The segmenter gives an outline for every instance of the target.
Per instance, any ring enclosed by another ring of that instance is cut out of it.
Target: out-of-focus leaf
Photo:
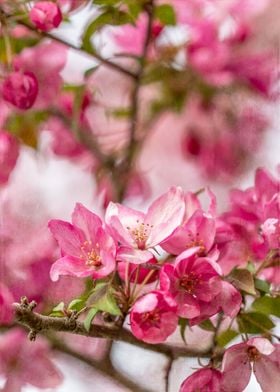
[[[111,25],[116,26],[125,24],[133,22],[132,18],[129,14],[122,11],[115,9],[111,8],[102,13],[97,18],[90,22],[85,31],[83,37],[82,48],[86,51],[90,53],[94,52],[91,41],[91,37],[93,36],[95,32],[107,25]]]
[[[164,4],[157,6],[155,9],[155,17],[164,25],[175,25],[176,23],[176,15],[174,10],[172,6],[168,4]]]
[[[99,310],[95,308],[91,308],[88,313],[83,323],[85,328],[87,331],[88,332],[89,332],[92,322],[94,318],[98,312]]]
[[[252,305],[253,308],[257,311],[267,315],[271,315],[270,314],[275,316],[280,317],[280,297],[276,297],[264,296],[263,297],[256,299]]]
[[[219,346],[223,347],[225,346],[232,340],[237,336],[240,334],[236,331],[231,329],[227,329],[229,330],[224,331],[217,336],[216,340]]]
[[[198,325],[201,329],[208,331],[214,332],[215,331],[215,327],[210,319],[203,321]]]
[[[228,278],[229,281],[238,289],[243,291],[248,294],[255,295],[256,293],[255,289],[253,276],[251,272],[246,269],[234,269],[230,274]]]
[[[186,345],[187,343],[185,337],[185,332],[186,328],[188,325],[188,320],[183,318],[179,318],[180,336],[181,334],[182,340],[183,340]]]
[[[267,316],[261,313],[255,312],[250,312],[246,313],[242,313],[237,317],[237,321],[239,326],[239,329],[241,333],[248,333],[253,334],[264,333],[270,330],[275,326],[271,319]]]
[[[255,288],[261,292],[265,293],[269,293],[270,291],[270,285],[271,287],[270,283],[264,280],[263,280],[256,278],[255,279]]]

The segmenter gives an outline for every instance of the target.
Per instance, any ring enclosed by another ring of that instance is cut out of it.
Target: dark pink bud
[[[161,23],[157,22],[154,22],[153,26],[152,27],[152,37],[155,39],[160,35],[164,27]]]
[[[200,154],[201,150],[201,143],[198,137],[195,135],[191,133],[186,136],[183,142],[183,150],[186,155],[198,156]]]
[[[32,107],[36,99],[38,92],[38,84],[37,80],[35,76],[32,72],[26,72],[17,71],[10,73],[3,83],[2,88],[2,95],[4,100],[12,104],[18,108],[24,110],[28,109]]]
[[[35,26],[42,31],[47,32],[59,26],[62,20],[62,14],[60,9],[55,3],[48,1],[41,1],[36,3],[32,9],[29,14],[30,19]]]

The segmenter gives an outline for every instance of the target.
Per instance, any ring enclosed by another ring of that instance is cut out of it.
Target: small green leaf
[[[186,328],[188,325],[188,320],[180,317],[179,320],[179,324],[178,322],[180,329],[180,334],[185,344],[187,344],[185,337],[185,332]]]
[[[256,293],[255,289],[253,276],[251,272],[246,269],[234,269],[230,274],[227,279],[238,289],[243,291],[248,294],[255,295]]]
[[[253,308],[257,311],[267,315],[272,315],[276,316],[280,318],[280,297],[276,297],[264,296],[260,298],[256,299],[252,305]]]
[[[218,335],[216,340],[219,346],[222,347],[226,346],[227,344],[237,336],[240,334],[236,331],[231,329],[227,329],[229,330],[224,331],[220,334]]]
[[[79,311],[85,307],[85,301],[82,299],[76,299],[72,300],[68,306],[69,311],[70,310],[74,310]]]
[[[94,318],[95,317],[99,310],[95,308],[91,308],[88,313],[84,321],[84,326],[87,332],[89,332],[92,322]]]
[[[249,334],[265,333],[270,330],[275,326],[271,319],[267,316],[261,313],[255,312],[251,312],[247,313],[242,313],[237,317],[237,321],[239,326],[239,331],[242,333],[251,333]]]
[[[164,25],[175,25],[176,23],[176,15],[174,10],[172,6],[168,4],[162,4],[155,8],[155,17]]]
[[[259,278],[255,278],[255,288],[260,291],[264,293],[269,293],[270,291],[270,283],[264,280],[258,279]]]
[[[93,290],[88,299],[86,305],[89,307],[94,307],[101,311],[107,312],[115,316],[121,315],[122,314],[118,306],[115,298],[113,294],[114,294],[113,289],[105,282],[99,282]]]
[[[215,328],[211,320],[209,318],[208,320],[202,321],[198,326],[202,329],[208,331],[215,332]]]
[[[65,307],[65,306],[64,302],[61,302],[53,308],[50,314],[50,316],[57,317],[64,317],[65,315],[65,311],[64,313]]]

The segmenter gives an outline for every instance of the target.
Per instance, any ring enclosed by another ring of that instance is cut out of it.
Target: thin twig
[[[102,56],[95,52],[89,52],[84,49],[69,42],[61,38],[50,33],[45,32],[37,30],[37,28],[29,23],[23,20],[17,20],[18,24],[23,26],[35,33],[41,37],[50,39],[55,41],[61,44],[77,51],[88,56],[92,57],[97,60],[101,63],[105,65],[134,79],[137,78],[135,74],[129,70],[107,59],[102,57]],[[13,18],[13,15],[9,14],[2,10],[2,14],[3,13],[7,19]]]

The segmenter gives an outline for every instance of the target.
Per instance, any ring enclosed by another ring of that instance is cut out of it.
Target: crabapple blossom
[[[4,184],[8,181],[10,174],[14,168],[16,164],[18,158],[19,152],[19,146],[18,142],[15,137],[6,131],[0,129],[0,184]]]
[[[176,302],[178,306],[177,312],[179,316],[191,319],[199,316],[201,312],[200,308],[200,304],[204,302],[210,303],[220,291],[220,276],[219,274],[220,270],[218,264],[209,258],[203,257],[197,257],[198,248],[193,248],[185,251],[176,258],[174,265],[167,263],[163,266],[160,272],[160,286],[161,290],[168,293]]]
[[[26,110],[31,108],[34,104],[36,100],[38,93],[38,82],[33,72],[18,70],[10,73],[5,79],[1,87],[3,99],[13,105],[19,109]]]
[[[49,223],[50,230],[57,241],[61,250],[62,258],[58,259],[52,266],[50,273],[51,279],[57,281],[60,275],[70,275],[80,277],[85,277],[90,276],[96,279],[109,275],[115,268],[116,264],[115,260],[116,252],[116,246],[113,239],[104,228],[101,219],[96,215],[88,210],[78,202],[72,215],[72,224],[59,220],[51,220]]]
[[[0,280],[0,324],[6,325],[11,323],[13,319],[13,315],[12,311],[11,306],[10,306],[13,301],[13,296],[9,289],[6,285],[2,284]]]
[[[54,28],[57,28],[60,24],[62,20],[62,14],[60,9],[57,4],[50,1],[40,1],[35,3],[31,10],[29,14],[30,19],[35,26],[42,31],[48,32]]]
[[[224,392],[242,392],[248,384],[251,376],[252,368],[257,380],[261,387],[263,392],[278,392],[280,383],[280,369],[278,356],[273,355],[277,349],[265,338],[256,337],[248,340],[248,341],[234,345],[227,349],[223,357],[222,370],[222,384]]]
[[[219,370],[212,368],[205,368],[196,371],[183,381],[183,383],[181,384],[179,392],[195,392],[199,391],[208,392],[223,392],[221,385],[222,374]]]
[[[138,299],[132,307],[130,313],[130,320],[132,333],[139,339],[152,344],[163,342],[175,331],[178,322],[178,318],[176,315],[176,303],[168,294],[162,291],[152,291]]]
[[[185,212],[185,207],[182,188],[177,187],[171,187],[169,191],[158,198],[150,206],[146,214],[121,205],[116,203],[110,203],[106,211],[105,221],[110,228],[112,235],[120,244],[117,256],[120,261],[131,262],[137,264],[145,263],[151,259],[152,255],[149,249],[159,245],[170,236],[181,223]]]

